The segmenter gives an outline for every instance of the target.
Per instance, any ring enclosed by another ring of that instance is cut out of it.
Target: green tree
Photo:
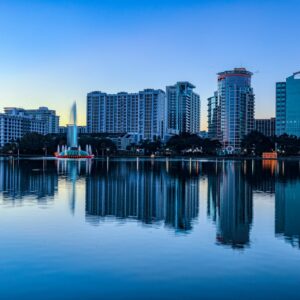
[[[257,131],[253,131],[246,135],[242,141],[241,146],[245,154],[250,155],[262,155],[263,152],[267,152],[274,151],[275,149],[275,145],[273,141],[268,137]]]
[[[43,135],[36,133],[26,133],[20,140],[19,145],[20,153],[25,154],[31,155],[32,154],[44,154],[45,138]]]

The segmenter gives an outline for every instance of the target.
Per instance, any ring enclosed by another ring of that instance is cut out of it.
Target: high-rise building
[[[141,139],[147,139],[151,140],[157,138],[163,138],[165,130],[164,118],[165,114],[165,93],[161,90],[146,89],[146,90],[139,92],[139,107],[138,111],[139,121],[138,126]]]
[[[168,132],[177,134],[186,132],[187,133],[200,133],[200,96],[193,91],[195,86],[188,82],[178,82],[172,86],[167,86],[166,90],[167,94],[167,128]]]
[[[153,139],[157,137],[163,138],[165,129],[165,124],[164,120],[165,112],[165,93],[161,90],[146,89],[146,90],[131,94],[123,92],[116,94],[108,94],[100,92],[92,92],[87,94],[87,132],[92,133],[133,133],[138,134],[140,139]]]
[[[108,94],[96,91],[87,94],[87,132],[92,133],[122,133],[131,132],[138,133],[138,122],[139,94],[135,93],[131,94],[123,92],[116,94]]]
[[[300,104],[299,106],[300,98],[300,72],[296,72],[291,76],[287,78],[285,82],[277,82],[276,85],[276,135],[281,135],[285,133],[290,135],[294,135],[300,137]]]
[[[217,137],[223,145],[223,149],[231,153],[236,152],[240,152],[241,148],[241,142],[244,136],[251,132],[254,128],[254,94],[251,85],[251,81],[252,73],[243,68],[235,68],[234,70],[226,71],[218,73],[218,91],[214,98],[209,100],[209,111],[213,114],[210,116],[218,116],[210,119],[211,123],[209,125],[214,131],[215,135],[217,130]],[[216,106],[214,115],[212,112],[214,108],[213,106]]]
[[[16,141],[21,138],[27,133],[34,132],[41,134],[45,134],[45,123],[40,120],[38,120],[30,116],[25,115],[21,112],[14,111],[9,114],[3,113],[0,114],[0,147],[3,147],[4,145],[13,141]]]
[[[219,101],[218,92],[215,92],[213,97],[208,98],[208,138],[215,139],[217,139],[220,135],[220,108]]]
[[[5,113],[8,114],[14,115],[18,114],[22,114],[31,117],[44,123],[45,130],[45,134],[59,133],[59,116],[56,115],[56,111],[54,110],[50,110],[46,107],[40,107],[37,109],[27,109],[11,107],[6,107],[8,108],[4,108]]]
[[[285,133],[286,129],[286,124],[285,126],[286,118],[286,82],[277,82],[276,85],[276,135],[279,136]]]
[[[87,131],[90,133],[101,133],[106,132],[106,94],[99,91],[94,91],[87,94]]]
[[[108,94],[96,91],[87,94],[87,131],[90,133],[115,133],[138,132],[138,93],[131,94],[123,92],[116,94]]]
[[[275,136],[275,126],[276,120],[275,118],[272,118],[268,119],[255,119],[255,124],[254,129],[259,132],[269,137]]]

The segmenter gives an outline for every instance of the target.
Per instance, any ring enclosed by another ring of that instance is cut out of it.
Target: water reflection
[[[87,178],[86,185],[86,220],[92,224],[96,224],[108,217],[113,217],[121,219],[132,218],[147,224],[163,223],[167,226],[182,231],[187,231],[192,229],[193,219],[197,218],[199,207],[199,178],[190,175],[183,178],[175,176],[169,176],[166,169],[161,166],[150,161],[137,165],[137,162],[111,162],[108,172],[100,162],[97,166]]]
[[[245,175],[241,166],[233,162],[225,163],[216,166],[216,174],[208,176],[208,215],[217,225],[218,230],[217,235],[217,243],[225,245],[229,245],[234,248],[242,248],[249,244],[249,238],[253,215],[253,191],[251,186],[245,179]]]
[[[58,175],[52,162],[30,161],[15,161],[4,161],[0,162],[0,191],[3,195],[3,199],[7,201],[21,200],[27,196],[31,196],[35,198],[40,202],[52,199],[58,187]]]
[[[59,160],[55,161],[57,168],[57,173],[69,183],[71,187],[70,188],[70,197],[69,201],[71,213],[74,214],[75,210],[76,202],[76,185],[77,181],[81,180],[81,181],[85,180],[86,176],[91,173],[91,168],[92,162],[89,160],[84,161],[84,160]]]
[[[163,226],[178,232],[188,233],[192,231],[200,215],[200,202],[205,203],[207,217],[215,227],[215,240],[218,245],[222,245],[236,249],[242,249],[251,245],[251,233],[253,226],[253,204],[256,193],[263,193],[275,198],[275,220],[274,229],[276,237],[283,238],[292,245],[299,247],[300,227],[300,178],[299,163],[294,161],[277,162],[273,161],[243,161],[239,162],[223,161],[169,160],[148,160],[134,159],[128,160],[113,161],[109,160],[88,162],[82,161],[40,161],[36,160],[0,161],[0,193],[4,203],[15,203],[16,199],[20,203],[28,198],[37,200],[38,204],[53,201],[59,189],[59,181],[68,183],[70,211],[73,215],[78,199],[77,191],[79,185],[85,192],[85,219],[88,224],[100,226],[108,220],[118,220],[118,222],[137,221],[146,226]]]
[[[292,246],[296,246],[300,249],[300,239],[299,241],[300,233],[300,182],[298,181],[286,182],[280,181],[276,183],[275,206],[275,234],[280,237],[283,236],[287,242],[289,242]]]

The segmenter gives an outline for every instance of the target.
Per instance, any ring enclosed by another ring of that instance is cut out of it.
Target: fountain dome
[[[77,149],[71,149],[63,151],[56,155],[57,158],[70,158],[74,159],[87,158],[92,158],[95,156],[91,154],[90,154],[86,151],[81,150]]]

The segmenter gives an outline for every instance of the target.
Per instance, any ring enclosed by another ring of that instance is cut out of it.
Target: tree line
[[[0,150],[2,154],[10,154],[31,155],[53,155],[57,150],[57,146],[67,145],[67,138],[66,134],[53,134],[43,135],[36,133],[26,133],[22,138],[12,142],[5,145]],[[111,140],[100,135],[101,136],[96,137],[96,136],[83,135],[79,137],[79,143],[83,150],[87,145],[91,145],[93,150],[96,155],[107,154],[107,152],[115,153],[117,148],[115,144]]]
[[[82,149],[85,149],[86,145],[91,145],[93,152],[96,156],[123,154],[139,154],[149,155],[153,154],[166,155],[181,155],[198,156],[202,155],[213,156],[221,154],[222,145],[219,141],[214,139],[202,138],[195,134],[182,133],[182,134],[173,136],[165,143],[158,139],[152,141],[146,140],[136,144],[130,144],[125,151],[122,152],[117,150],[117,147],[113,141],[103,134],[81,134],[79,137],[79,143]],[[268,137],[257,131],[253,131],[243,138],[241,145],[242,149],[240,156],[261,156],[263,152],[277,151],[282,156],[300,155],[300,138],[294,136],[290,136],[285,134],[278,137]],[[11,142],[5,145],[0,149],[1,154],[12,155],[20,154],[21,155],[53,155],[57,150],[58,145],[62,146],[67,144],[66,134],[55,134],[41,135],[37,133],[29,133],[24,135],[21,139]]]

